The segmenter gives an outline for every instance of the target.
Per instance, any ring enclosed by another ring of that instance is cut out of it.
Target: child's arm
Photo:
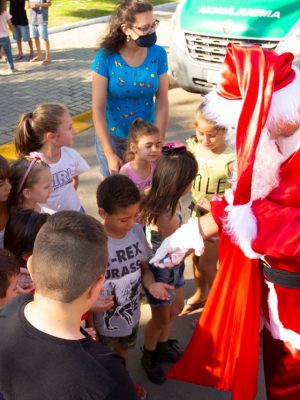
[[[90,312],[96,313],[106,311],[110,309],[114,306],[114,301],[113,296],[103,296],[101,293],[98,298],[89,311]]]
[[[11,21],[11,19],[9,19],[8,21],[7,19],[7,24],[11,32],[13,32],[13,25]]]
[[[79,177],[78,175],[73,177],[73,182],[72,182],[75,189],[76,190],[77,190],[79,183]]]
[[[202,198],[197,202],[197,206],[203,213],[208,212],[212,211],[211,210],[211,205],[210,201],[206,198]]]
[[[51,1],[41,2],[43,3],[37,3],[30,1],[28,1],[28,8],[39,8],[41,7],[46,8],[51,6]]]
[[[157,220],[156,224],[159,232],[162,236],[164,238],[165,238],[169,236],[176,231],[179,227],[179,222],[177,217],[175,214],[171,217],[170,212],[165,212],[160,215]]]
[[[144,287],[149,291],[152,296],[158,299],[163,300],[168,300],[170,299],[170,295],[167,289],[171,290],[175,290],[175,287],[166,283],[160,282],[155,282],[153,274],[147,265],[149,264],[145,261],[141,263],[142,282]]]

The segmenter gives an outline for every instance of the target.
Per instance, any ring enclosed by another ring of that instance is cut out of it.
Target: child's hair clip
[[[170,142],[163,145],[162,150],[162,154],[165,155],[170,155],[181,154],[185,152],[186,152],[186,147],[184,143],[177,141],[173,141],[175,142]]]

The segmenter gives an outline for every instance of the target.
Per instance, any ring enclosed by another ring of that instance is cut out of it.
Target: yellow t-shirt
[[[226,189],[230,187],[230,183],[228,181],[229,175],[229,171],[228,167],[231,162],[235,161],[236,157],[235,151],[228,147],[227,146],[223,153],[212,159],[206,159],[199,155],[199,144],[196,138],[192,137],[187,140],[187,148],[194,156],[198,165],[198,171],[192,187],[192,199],[195,204],[202,198],[212,199],[215,194],[223,195]]]

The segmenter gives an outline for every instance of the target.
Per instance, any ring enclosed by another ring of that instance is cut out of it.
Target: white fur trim
[[[227,189],[225,192],[225,198],[229,205],[226,207],[227,215],[223,222],[224,232],[233,238],[234,242],[239,246],[247,258],[256,259],[261,258],[261,255],[253,251],[251,247],[251,243],[255,238],[257,234],[257,226],[256,219],[251,209],[251,202],[246,204],[237,206],[233,206],[233,193],[232,189]]]
[[[218,125],[223,126],[227,128],[235,128],[236,130],[243,103],[243,100],[229,100],[222,97],[214,90],[205,96],[205,100],[204,113],[210,120],[215,121]]]
[[[278,340],[282,340],[283,342],[287,342],[291,344],[294,349],[300,350],[300,334],[290,329],[285,328],[280,320],[278,310],[278,300],[276,291],[274,287],[274,284],[266,280],[265,281],[269,289],[268,300],[269,313],[270,323],[267,322],[264,316],[264,321],[265,325],[270,332],[273,338]]]
[[[274,92],[272,98],[271,104],[268,116],[266,125],[269,130],[272,130],[272,127],[275,123],[275,126],[280,126],[280,121],[296,122],[300,123],[300,71],[296,66],[292,66],[296,73],[296,77],[290,84],[279,90]]]
[[[270,131],[273,124],[278,125],[279,121],[287,121],[285,120],[300,122],[300,95],[300,71],[296,66],[292,66],[296,73],[296,78],[287,86],[273,93],[269,112],[266,125]],[[218,124],[227,128],[236,128],[242,108],[244,100],[230,100],[218,95],[217,91],[215,90],[205,96],[205,103],[204,112],[207,117]]]

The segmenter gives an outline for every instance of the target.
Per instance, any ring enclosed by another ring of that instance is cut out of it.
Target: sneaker
[[[156,354],[157,358],[159,361],[163,361],[176,362],[180,357],[182,353],[179,348],[178,345],[178,341],[173,339],[170,339],[166,342],[159,342],[157,343]]]
[[[143,349],[143,353],[141,361],[141,363],[150,381],[154,383],[160,384],[166,381],[166,378],[163,370],[159,364],[156,358],[156,351],[150,351],[144,348]]]

